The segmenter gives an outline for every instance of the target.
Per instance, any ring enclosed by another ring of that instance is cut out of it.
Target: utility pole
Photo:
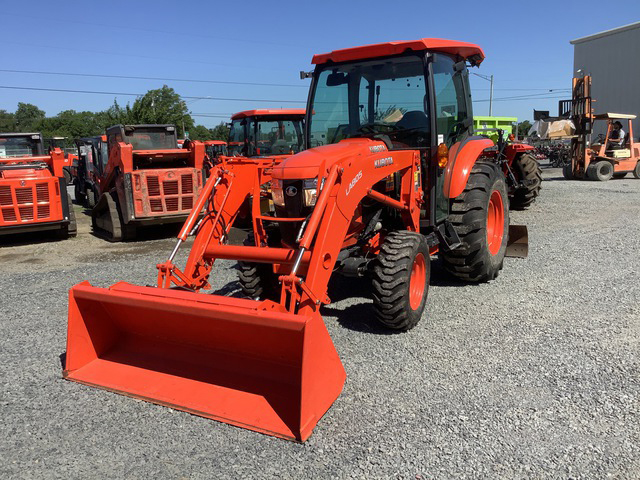
[[[492,116],[492,110],[493,94],[494,76],[492,75],[489,76],[472,72],[468,72],[471,74],[490,82],[490,89],[489,110],[489,116]]]
[[[492,110],[493,90],[494,78],[493,73],[490,77],[490,92],[489,111],[489,116],[492,116]]]

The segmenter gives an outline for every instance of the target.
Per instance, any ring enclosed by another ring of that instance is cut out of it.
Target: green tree
[[[184,130],[191,131],[194,126],[194,122],[188,111],[186,104],[175,91],[174,89],[164,85],[161,89],[150,90],[143,96],[136,99],[130,110],[131,116],[131,123],[142,124],[172,124],[176,126],[180,137],[184,136]]]
[[[521,138],[526,137],[532,125],[528,120],[524,120],[524,121],[518,124],[518,131],[517,129],[518,137]]]
[[[8,112],[5,110],[0,110],[0,132],[16,132],[17,128],[15,117],[15,113]]]
[[[189,138],[193,140],[199,140],[204,141],[209,140],[213,140],[212,130],[209,129],[202,125],[196,125],[190,130],[188,130]]]
[[[31,132],[37,129],[38,123],[45,118],[45,112],[32,104],[19,102],[18,107],[15,113],[15,119],[18,132]]]
[[[226,122],[222,122],[211,130],[210,128],[211,134],[211,139],[214,140],[228,141],[229,133],[230,129]]]

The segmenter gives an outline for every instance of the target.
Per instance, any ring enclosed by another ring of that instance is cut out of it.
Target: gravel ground
[[[61,379],[60,355],[65,351],[68,289],[83,279],[104,287],[120,280],[138,284],[153,284],[156,276],[155,264],[165,259],[175,242],[152,235],[143,242],[113,245],[90,236],[88,218],[79,212],[79,237],[66,241],[46,241],[40,237],[11,239],[0,249],[2,305],[0,360],[1,380],[0,475],[4,478],[236,478],[243,477],[318,478],[551,477],[572,478],[640,478],[640,321],[638,272],[640,268],[640,181],[631,178],[603,183],[562,181],[558,169],[547,169],[541,196],[529,211],[512,213],[512,223],[527,224],[530,232],[530,255],[526,260],[508,259],[498,280],[479,286],[466,286],[450,281],[435,262],[427,311],[420,325],[410,332],[391,336],[372,322],[365,282],[333,285],[334,303],[324,309],[324,319],[349,376],[343,392],[305,444],[296,444]],[[238,290],[229,261],[215,274],[214,287]]]

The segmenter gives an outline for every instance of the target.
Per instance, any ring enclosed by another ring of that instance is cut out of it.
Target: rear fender
[[[454,144],[449,152],[447,165],[444,176],[444,193],[447,198],[454,198],[461,194],[465,187],[472,168],[481,153],[486,149],[494,146],[493,141],[481,136],[474,136],[468,138],[461,142]]]

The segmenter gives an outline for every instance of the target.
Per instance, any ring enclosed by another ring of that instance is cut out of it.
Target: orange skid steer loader
[[[65,378],[291,440],[304,441],[342,390],[346,375],[319,311],[329,300],[327,285],[332,274],[370,277],[375,317],[386,327],[404,332],[416,326],[425,309],[429,284],[431,255],[439,253],[447,270],[464,281],[481,282],[495,279],[503,265],[509,233],[509,206],[505,180],[498,164],[483,153],[494,145],[490,139],[471,136],[472,120],[467,64],[478,65],[485,56],[477,45],[436,39],[422,39],[417,41],[379,44],[316,55],[305,125],[307,146],[312,138],[324,143],[284,159],[229,157],[214,166],[168,260],[158,265],[157,287],[134,286],[123,282],[101,289],[84,282],[71,288]],[[202,294],[211,287],[208,280],[216,259],[233,259],[254,267],[251,280],[255,294],[251,299]],[[226,239],[245,199],[251,200],[254,245],[229,245]],[[179,248],[189,235],[196,235],[184,270],[172,263]],[[261,211],[260,187],[270,181],[274,213]]]
[[[76,220],[71,199],[66,190],[67,186],[63,169],[65,162],[64,154],[61,149],[54,147],[45,155],[41,133],[0,133],[0,235],[25,232],[43,231],[47,230],[55,232],[57,236],[63,239],[76,236],[77,232]]]
[[[205,147],[200,141],[189,142],[188,148],[178,148],[175,125],[117,125],[107,129],[108,160],[98,180],[100,196],[92,210],[92,224],[94,232],[113,242],[127,240],[135,238],[139,227],[162,224],[181,223],[185,221],[204,183]]]

